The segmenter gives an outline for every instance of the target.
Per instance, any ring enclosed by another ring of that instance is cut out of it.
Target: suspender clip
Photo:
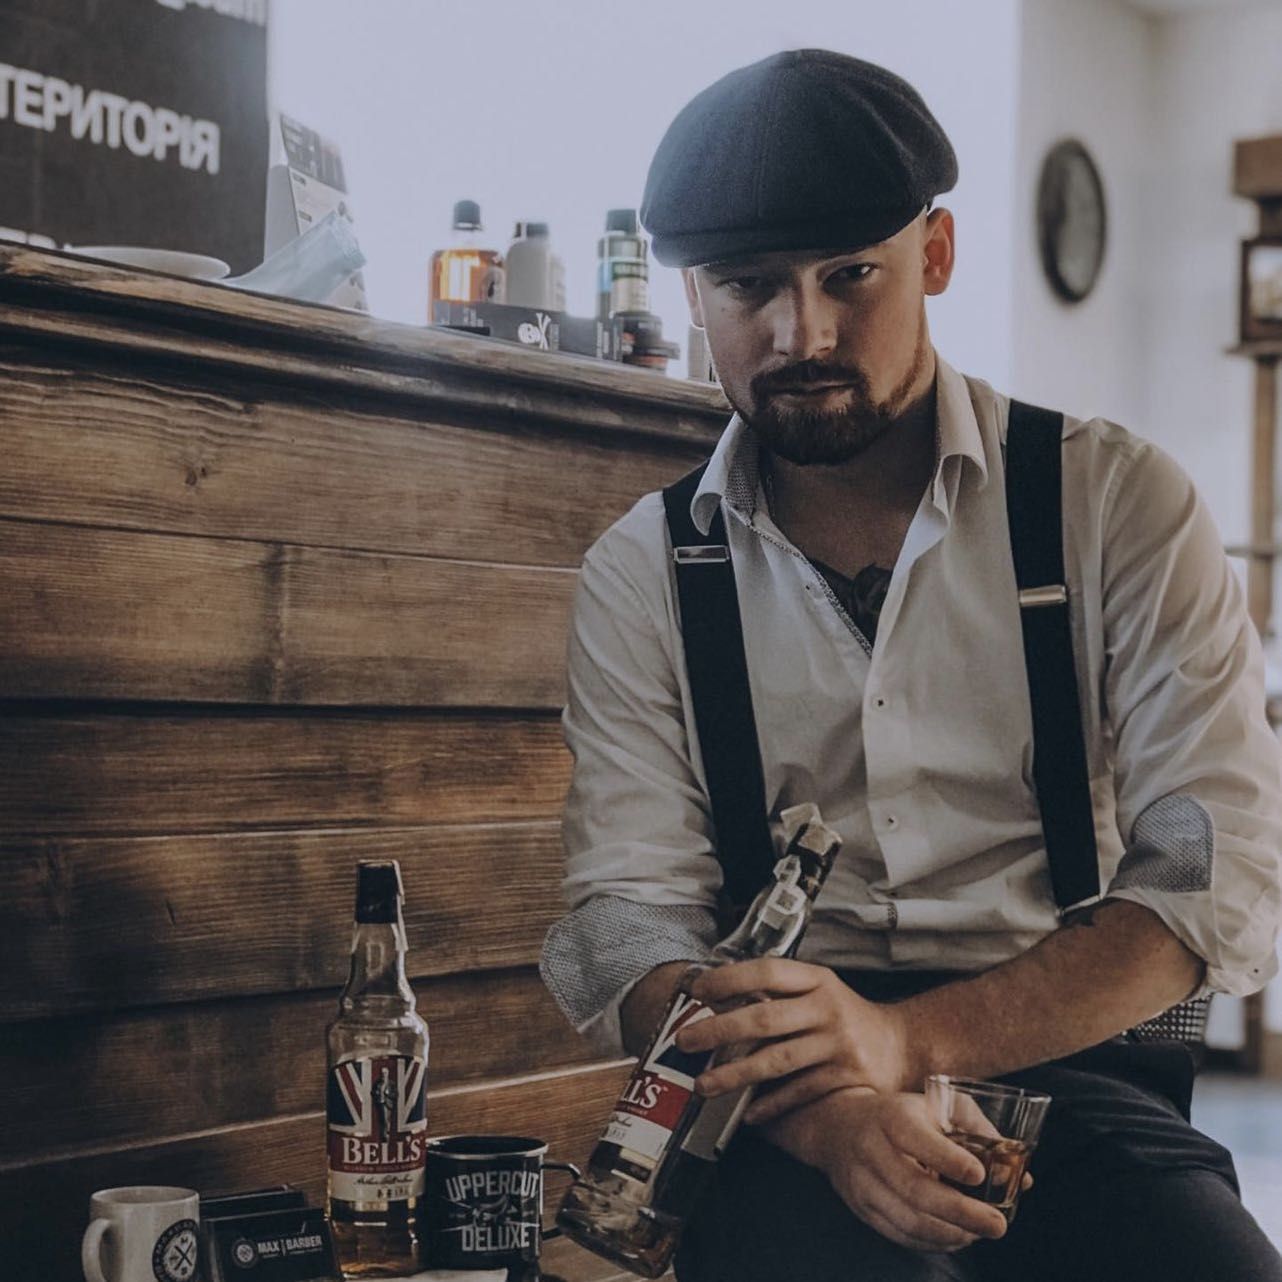
[[[1023,589],[1018,592],[1018,600],[1021,608],[1036,608],[1067,605],[1068,595],[1065,584],[1055,584]]]
[[[1057,916],[1061,922],[1074,913],[1100,904],[1105,898],[1104,893],[1097,892],[1066,907],[1057,908]]]
[[[710,564],[723,563],[729,560],[729,551],[726,545],[691,545],[675,547],[673,551],[673,559],[678,564]]]

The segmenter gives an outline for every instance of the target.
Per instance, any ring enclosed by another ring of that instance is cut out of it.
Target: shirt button
[[[878,696],[874,698],[874,705],[877,709],[881,709],[885,708],[887,701],[884,696]]]
[[[898,819],[894,814],[886,816],[886,823],[887,827],[893,829],[898,826]]]

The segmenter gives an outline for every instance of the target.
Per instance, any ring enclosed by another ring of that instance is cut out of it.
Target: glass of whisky
[[[932,1074],[927,1078],[925,1095],[932,1115],[950,1140],[977,1156],[984,1168],[985,1176],[978,1184],[965,1184],[940,1176],[948,1185],[1000,1209],[1008,1224],[1013,1220],[1029,1160],[1035,1148],[1052,1097],[989,1081]]]

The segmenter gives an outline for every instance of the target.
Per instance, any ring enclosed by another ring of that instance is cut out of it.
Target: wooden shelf
[[[1225,349],[1226,354],[1247,356],[1254,359],[1271,360],[1282,359],[1282,339],[1259,339],[1245,341]]]

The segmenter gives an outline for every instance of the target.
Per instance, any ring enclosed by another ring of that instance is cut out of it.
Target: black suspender
[[[1012,400],[1006,447],[1006,500],[1024,643],[1024,654],[1033,720],[1033,772],[1056,903],[1062,912],[1099,897],[1098,856],[1072,638],[1063,551],[1062,492],[1062,451],[1063,415]]]
[[[723,870],[721,915],[725,923],[736,924],[772,871],[776,859],[768,824],[763,771],[751,697],[735,581],[722,513],[718,508],[705,537],[690,518],[691,503],[706,468],[706,463],[663,491],[675,570],[688,677],[711,806],[716,853]]]
[[[1062,415],[1012,401],[1007,443],[1007,502],[1024,638],[1025,662],[1033,713],[1034,775],[1056,902],[1062,911],[1099,896],[1098,861],[1063,564],[1061,459]],[[706,468],[706,463],[664,491],[693,710],[708,785],[717,855],[724,877],[723,909],[737,918],[769,875],[775,857],[768,827],[763,770],[751,699],[735,581],[720,507],[705,537],[689,516],[692,500]]]

